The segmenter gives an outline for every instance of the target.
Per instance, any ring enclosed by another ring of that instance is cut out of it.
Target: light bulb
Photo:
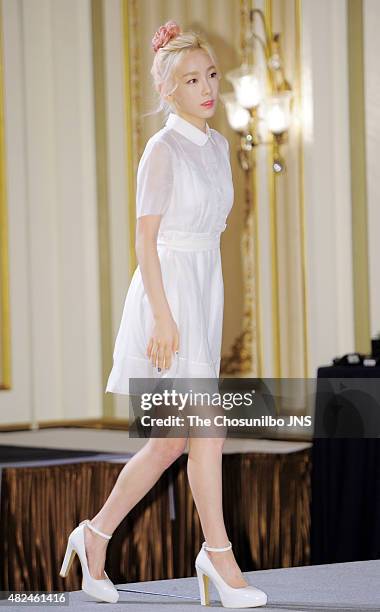
[[[249,109],[257,107],[262,99],[263,93],[262,81],[257,74],[257,69],[246,64],[244,64],[237,69],[231,71],[226,74],[226,78],[233,84],[237,102],[244,108]]]
[[[265,104],[265,120],[270,131],[274,134],[281,134],[289,129],[290,121],[290,101],[292,96],[291,92],[286,91],[269,97]]]
[[[244,108],[236,101],[235,94],[231,91],[220,96],[226,107],[228,121],[231,127],[236,131],[244,131],[247,127],[249,123],[250,117],[248,110]]]

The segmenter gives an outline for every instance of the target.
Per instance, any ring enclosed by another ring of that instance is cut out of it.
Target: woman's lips
[[[201,105],[207,108],[211,108],[213,106],[214,102],[212,99],[211,101],[203,103]]]

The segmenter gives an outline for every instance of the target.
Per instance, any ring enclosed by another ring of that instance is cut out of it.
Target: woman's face
[[[187,119],[192,118],[200,127],[204,126],[206,120],[214,115],[218,98],[220,76],[208,53],[201,49],[198,49],[187,52],[177,67],[175,75],[176,82],[178,86],[172,95],[168,97],[169,102],[173,105],[177,113]],[[211,106],[203,106],[202,103],[211,100],[214,102]]]

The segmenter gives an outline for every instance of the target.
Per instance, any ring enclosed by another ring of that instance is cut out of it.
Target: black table
[[[315,435],[313,440],[311,484],[312,488],[311,515],[311,564],[317,564],[380,559],[380,438],[373,437],[379,432],[380,410],[375,396],[380,388],[380,367],[349,366],[324,366],[318,369],[317,394],[315,417]],[[318,384],[325,391],[329,384],[325,379],[358,379],[339,383],[343,392],[318,395]],[[368,388],[372,390],[367,397],[364,379],[368,379]],[[352,393],[347,392],[351,387]]]

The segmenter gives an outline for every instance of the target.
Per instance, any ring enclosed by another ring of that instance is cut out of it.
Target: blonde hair
[[[151,112],[144,114],[143,116],[151,115],[163,111],[166,120],[173,107],[163,97],[172,94],[177,89],[178,85],[175,81],[175,70],[185,54],[192,50],[201,49],[208,53],[219,73],[219,69],[217,59],[214,50],[208,41],[199,33],[192,31],[186,32],[182,32],[172,38],[163,46],[159,48],[155,54],[151,70],[154,89],[159,95],[159,102],[155,109]]]

